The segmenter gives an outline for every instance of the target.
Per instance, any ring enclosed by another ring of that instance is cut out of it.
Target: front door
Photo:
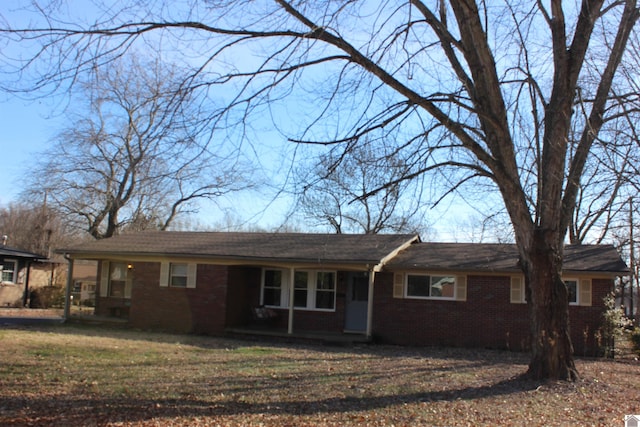
[[[348,273],[348,278],[346,298],[345,331],[361,332],[365,332],[367,327],[368,303],[368,295],[369,281],[368,276],[364,273]]]

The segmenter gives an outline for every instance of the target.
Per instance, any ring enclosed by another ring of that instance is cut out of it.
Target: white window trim
[[[0,282],[8,284],[17,284],[18,282],[18,261],[15,259],[4,259],[3,263],[0,267]],[[4,263],[13,263],[14,266],[12,272],[12,280],[7,281],[1,280],[4,275]]]
[[[575,277],[563,277],[562,279],[565,284],[569,281],[577,283],[576,284],[576,301],[574,302],[570,301],[569,304],[571,306],[576,306],[581,305],[580,302],[580,297],[581,297],[580,293],[580,288],[581,284],[579,279]]]
[[[308,274],[307,279],[307,302],[305,307],[294,306],[294,310],[305,311],[336,312],[337,298],[338,275],[336,270],[314,269],[301,269],[293,271],[293,275],[297,272],[304,272]],[[262,270],[260,302],[267,307],[274,308],[289,308],[290,283],[288,270],[279,268],[263,268]],[[329,273],[333,274],[334,285],[333,294],[333,308],[316,308],[317,277],[318,273]],[[280,271],[282,279],[281,288],[281,293],[280,297],[281,305],[277,306],[264,304],[265,274],[266,270],[273,271]]]
[[[592,306],[592,280],[588,278],[582,278],[570,276],[561,278],[564,282],[571,281],[576,281],[576,302],[569,302],[570,306]],[[511,276],[511,282],[510,303],[526,303],[525,284],[524,276]]]
[[[277,268],[263,268],[261,274],[260,300],[260,304],[272,308],[288,308],[289,295],[288,291],[289,283],[289,270],[285,269]],[[266,271],[277,271],[281,272],[281,278],[282,282],[280,285],[280,305],[266,305],[264,302],[265,280],[266,275]]]
[[[306,292],[307,290],[307,302],[306,307],[293,307],[296,309],[301,310],[312,311],[335,312],[336,308],[337,282],[337,272],[332,270],[301,269],[294,272],[304,272],[308,273],[308,278]],[[334,287],[333,292],[333,308],[328,309],[326,308],[316,308],[317,300],[316,301],[317,292],[317,281],[318,273],[329,273],[333,275]]]
[[[571,306],[592,306],[592,294],[593,290],[592,285],[592,280],[588,278],[570,277],[563,277],[563,281],[576,281],[576,301],[568,303]]]
[[[100,297],[105,298],[114,298],[110,296],[111,290],[111,262],[106,260],[102,261],[99,293]],[[126,271],[126,275],[124,293],[124,297],[116,297],[118,298],[131,299],[132,285],[132,278],[130,268],[131,264],[124,262],[127,266]],[[121,261],[113,261],[115,262],[122,263]]]
[[[523,275],[510,276],[510,303],[515,304],[527,304],[526,298],[525,279]]]
[[[191,289],[196,288],[197,278],[197,263],[173,262],[162,262],[161,264],[159,285],[162,287],[169,287],[173,289]],[[171,264],[187,264],[187,282],[186,286],[170,286],[171,272]]]
[[[419,273],[408,273],[404,274],[404,298],[411,299],[431,300],[444,301],[454,301],[458,300],[458,296],[460,276],[454,274],[434,273],[421,272]],[[453,297],[433,296],[421,296],[409,295],[408,290],[408,286],[409,276],[426,276],[430,278],[429,289],[431,289],[432,281],[433,277],[451,277],[454,279],[453,290]]]

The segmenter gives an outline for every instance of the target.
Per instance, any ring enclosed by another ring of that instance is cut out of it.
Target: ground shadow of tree
[[[125,397],[87,397],[66,395],[50,397],[0,397],[0,424],[5,425],[99,425],[125,423],[137,423],[153,419],[194,418],[207,418],[212,419],[237,416],[246,416],[262,414],[277,416],[302,416],[378,410],[397,405],[417,403],[444,402],[479,399],[530,391],[537,388],[542,384],[522,377],[514,377],[493,384],[476,387],[468,387],[444,391],[435,391],[377,396],[345,397],[329,397],[325,399],[313,401],[293,400],[283,400],[257,404],[233,400],[212,402],[191,397],[180,399],[141,399]]]

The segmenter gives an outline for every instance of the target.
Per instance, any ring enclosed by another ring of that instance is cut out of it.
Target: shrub
[[[634,351],[638,354],[640,355],[640,327],[635,327],[631,333],[630,336]]]
[[[615,345],[616,339],[622,338],[625,331],[631,325],[631,321],[625,316],[623,310],[615,306],[615,297],[613,293],[611,293],[604,298],[604,302],[606,309],[603,315],[603,324],[600,333],[602,341],[604,356],[612,358],[615,356]]]
[[[30,294],[30,308],[40,308],[44,309],[51,308],[60,308],[64,307],[65,291],[63,287],[51,286],[34,289]]]
[[[80,305],[84,307],[88,307],[93,308],[95,307],[95,299],[86,299],[81,301]]]

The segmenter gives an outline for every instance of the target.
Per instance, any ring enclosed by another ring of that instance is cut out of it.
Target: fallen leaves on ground
[[[572,425],[624,425],[624,414],[640,414],[640,362],[631,356],[620,359],[577,359],[581,380],[574,382],[534,382],[523,377],[528,361],[528,354],[489,350],[438,348],[412,348],[376,345],[343,347],[174,335],[76,326],[0,329],[0,425],[27,426],[291,426]]]

